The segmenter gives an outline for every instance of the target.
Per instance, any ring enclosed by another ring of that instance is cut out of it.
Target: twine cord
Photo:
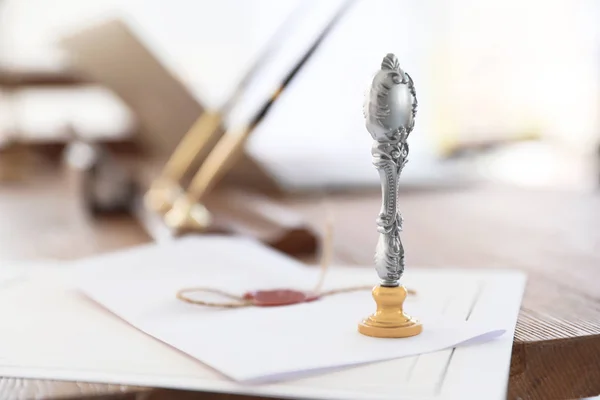
[[[211,307],[228,308],[236,308],[245,307],[253,305],[252,301],[247,300],[240,296],[234,295],[217,289],[198,287],[191,288],[180,289],[176,295],[178,299],[191,304],[200,305]],[[197,300],[187,297],[186,294],[192,292],[203,292],[217,294],[236,301],[233,302],[224,302],[220,303]]]
[[[314,290],[313,289],[314,293],[320,293],[325,280],[326,275],[328,268],[331,263],[333,252],[333,219],[332,214],[330,211],[326,221],[324,237],[322,247],[322,252],[320,266],[320,276],[316,286]]]

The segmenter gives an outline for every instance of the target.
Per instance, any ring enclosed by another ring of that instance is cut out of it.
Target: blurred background
[[[251,140],[248,149],[286,185],[293,187],[378,184],[369,159],[370,138],[364,129],[361,112],[363,92],[383,53],[395,52],[416,83],[420,103],[419,116],[411,150],[411,167],[406,169],[406,183],[473,179],[480,176],[525,185],[558,185],[571,188],[588,188],[599,180],[596,165],[600,135],[598,112],[600,87],[600,5],[594,0],[469,1],[465,0],[385,1],[356,2],[293,81]],[[3,138],[26,143],[59,142],[69,135],[67,127],[75,127],[82,136],[105,142],[118,141],[135,132],[144,115],[135,114],[142,105],[113,74],[145,73],[142,61],[134,72],[127,66],[136,63],[136,49],[112,59],[113,33],[99,29],[69,49],[62,41],[110,21],[119,20],[174,78],[181,82],[202,107],[216,108],[223,102],[264,46],[277,34],[286,47],[271,64],[298,55],[313,33],[323,28],[340,2],[333,0],[302,6],[300,0],[268,1],[164,1],[102,0],[87,2],[72,0],[1,0],[0,5],[0,80],[3,84],[0,100],[0,131]],[[168,91],[143,100],[169,118],[177,118],[177,110],[169,110]],[[72,58],[91,57],[88,52],[97,52],[100,59],[92,69],[75,64]],[[456,161],[456,157],[476,157],[477,167]],[[182,137],[181,131],[155,132],[151,135]],[[148,73],[146,85],[162,85]],[[263,76],[285,67],[264,67]]]
[[[416,127],[411,139],[410,161],[401,178],[402,191],[493,184],[592,192],[600,185],[600,3],[593,0],[566,0],[404,1],[364,0],[354,2],[281,94],[246,144],[246,153],[275,184],[287,194],[379,188],[379,178],[371,163],[371,138],[365,130],[361,107],[369,81],[386,52],[394,52],[415,81],[419,103]],[[343,1],[255,0],[188,1],[182,0],[0,0],[0,163],[6,215],[14,215],[13,207],[31,203],[27,210],[63,209],[66,216],[72,209],[49,193],[66,194],[71,187],[53,173],[55,167],[94,171],[84,179],[106,180],[92,189],[79,183],[79,199],[101,198],[112,190],[119,201],[104,208],[110,210],[130,200],[133,186],[144,191],[192,124],[205,110],[216,110],[231,97],[240,80],[257,60],[263,62],[252,76],[252,82],[225,121],[225,128],[244,125],[296,64],[342,5]],[[48,247],[71,244],[53,229],[44,236]],[[89,166],[100,159],[113,167],[101,173]],[[33,225],[41,218],[55,218],[58,225],[65,223],[57,214],[51,217],[30,215]],[[263,50],[275,43],[278,50],[266,57]],[[6,234],[27,223],[16,219]],[[19,182],[36,182],[20,187]]]

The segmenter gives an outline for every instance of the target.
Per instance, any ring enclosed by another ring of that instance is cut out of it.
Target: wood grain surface
[[[529,272],[528,283],[515,335],[509,386],[509,399],[573,399],[600,394],[600,193],[582,193],[551,191],[530,191],[513,188],[481,187],[469,190],[408,192],[401,195],[400,208],[405,219],[403,239],[407,252],[407,268],[456,266],[478,268],[517,268]],[[150,238],[133,218],[123,217],[94,220],[84,214],[65,175],[49,173],[28,181],[0,185],[0,260],[73,259],[149,242]],[[368,193],[337,194],[321,198],[311,197],[287,199],[283,203],[304,214],[320,231],[328,212],[334,213],[335,262],[360,266],[371,266],[376,237],[374,220],[379,210],[379,192]],[[251,397],[83,383],[0,378],[0,399],[46,398],[179,399],[251,399]]]
[[[509,399],[572,399],[600,395],[600,192],[585,193],[493,187],[484,187],[468,190],[403,193],[399,205],[405,219],[403,241],[406,251],[407,268],[450,266],[480,268],[516,268],[528,272],[528,282],[516,329],[509,385]],[[352,196],[342,195],[328,196],[329,208],[316,208],[314,199],[295,199],[288,202],[292,207],[301,209],[315,221],[324,219],[326,212],[333,212],[335,220],[335,252],[338,262],[362,265],[371,264],[377,237],[373,235],[374,219],[379,210],[379,193]]]

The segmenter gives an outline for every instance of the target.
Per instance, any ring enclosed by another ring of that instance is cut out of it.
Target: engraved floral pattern
[[[409,134],[413,129],[417,106],[416,92],[411,77],[400,69],[399,63],[394,55],[388,54],[382,63],[382,69],[374,80],[365,109],[365,116],[367,123],[367,127],[374,140],[371,151],[373,158],[373,163],[380,175],[382,190],[382,204],[379,215],[376,221],[379,238],[375,254],[375,266],[383,286],[397,286],[404,271],[405,261],[404,250],[400,236],[403,220],[398,208],[398,185],[401,172],[408,161],[409,147],[407,141]],[[412,97],[410,110],[393,108],[390,98],[394,85],[407,85]],[[387,126],[387,122],[396,120],[394,113],[398,115],[406,114],[412,117],[407,120],[405,125],[397,126]]]

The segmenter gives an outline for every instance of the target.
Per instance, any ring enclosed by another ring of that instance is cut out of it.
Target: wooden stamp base
[[[374,337],[385,338],[401,338],[414,336],[422,333],[423,325],[418,320],[404,313],[403,308],[403,304],[407,295],[407,291],[403,286],[391,287],[376,286],[372,292],[373,297],[377,305],[376,312],[358,324],[358,330],[361,334]]]

